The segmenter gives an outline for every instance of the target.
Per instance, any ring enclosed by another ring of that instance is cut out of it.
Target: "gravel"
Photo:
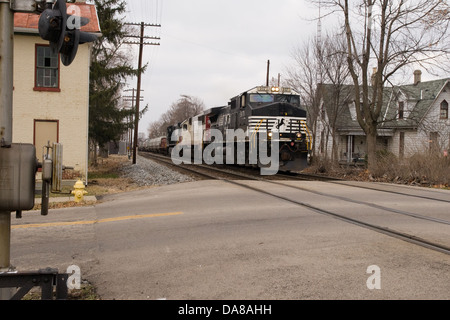
[[[136,161],[136,165],[129,163],[121,169],[123,177],[131,179],[139,186],[144,186],[167,185],[179,183],[195,181],[195,179],[189,176],[180,173],[165,166],[148,159],[141,156],[137,156]]]

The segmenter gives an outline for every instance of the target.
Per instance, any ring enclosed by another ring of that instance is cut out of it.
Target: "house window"
[[[49,45],[36,45],[35,70],[35,91],[54,91],[59,92],[59,54],[53,52]]]
[[[399,101],[398,108],[398,119],[403,119],[404,117],[404,103],[403,101]]]
[[[445,100],[444,99],[441,103],[440,108],[440,119],[448,119],[448,102]]]

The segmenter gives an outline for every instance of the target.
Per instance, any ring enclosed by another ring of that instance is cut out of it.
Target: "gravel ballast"
[[[135,165],[128,163],[120,170],[123,177],[131,179],[139,186],[150,186],[167,185],[179,183],[195,181],[195,179],[189,176],[180,173],[165,166],[148,159],[141,156],[137,156]]]

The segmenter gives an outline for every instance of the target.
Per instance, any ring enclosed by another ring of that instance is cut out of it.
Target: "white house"
[[[450,123],[449,114],[450,92],[450,77],[433,81],[421,82],[421,71],[416,71],[413,84],[385,88],[383,110],[378,129],[378,148],[386,150],[400,158],[408,157],[416,153],[431,150],[447,153],[450,148]],[[357,158],[364,158],[366,151],[366,142],[365,135],[357,121],[354,100],[353,86],[347,85],[338,88],[324,84],[322,88],[321,102],[315,135],[315,141],[314,146],[316,155],[331,157],[334,143],[335,156],[341,162],[351,162]]]
[[[31,143],[35,145],[38,159],[42,160],[43,148],[49,141],[63,144],[63,161],[65,166],[73,167],[76,174],[87,182],[88,160],[88,132],[89,98],[90,44],[80,44],[75,60],[68,68],[63,65],[58,54],[52,54],[48,41],[42,40],[38,33],[38,26],[39,14],[15,13],[14,18],[14,84],[13,107],[13,143]],[[82,0],[70,5],[77,7],[82,16],[90,19],[89,25],[82,27],[82,31],[100,34],[100,28],[96,11],[95,5],[87,4]]]

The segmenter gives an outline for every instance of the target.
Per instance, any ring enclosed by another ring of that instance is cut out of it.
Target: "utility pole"
[[[322,25],[321,8],[321,1],[319,0],[319,16],[317,28],[317,41],[319,45],[320,47],[322,43]]]
[[[267,63],[267,67],[266,82],[266,86],[269,86],[269,82],[270,68],[270,60],[268,60]]]
[[[123,101],[127,102],[131,102],[131,109],[136,108],[135,103],[136,93],[135,95],[136,90],[137,89],[134,88],[130,89],[124,90],[124,92],[132,92],[132,95],[130,96],[124,96],[123,99],[124,97]],[[134,146],[133,141],[133,133],[130,127],[128,130],[128,135],[129,147],[131,151],[132,146]],[[132,124],[134,118],[131,114],[128,121],[128,124]],[[139,102],[143,102],[143,96],[140,96]],[[127,155],[130,157],[130,154]],[[143,90],[141,89],[141,91],[145,91]]]
[[[130,44],[139,44],[139,50],[138,71],[137,90],[136,97],[140,97],[141,91],[141,81],[142,69],[143,49],[144,45],[161,45],[158,43],[153,43],[144,42],[145,39],[151,39],[160,40],[160,37],[149,37],[144,35],[145,31],[145,27],[162,27],[158,24],[148,24],[141,22],[140,24],[136,23],[124,23],[128,25],[140,26],[140,36],[131,35],[127,37],[135,38],[139,38],[140,42],[124,42]],[[140,114],[140,99],[136,99],[135,122],[134,130],[133,153],[133,159],[132,163],[136,164],[138,138]]]
[[[10,7],[10,2],[0,1],[0,148],[9,148],[12,143],[12,132],[13,88],[13,41],[14,19],[14,14]]]

